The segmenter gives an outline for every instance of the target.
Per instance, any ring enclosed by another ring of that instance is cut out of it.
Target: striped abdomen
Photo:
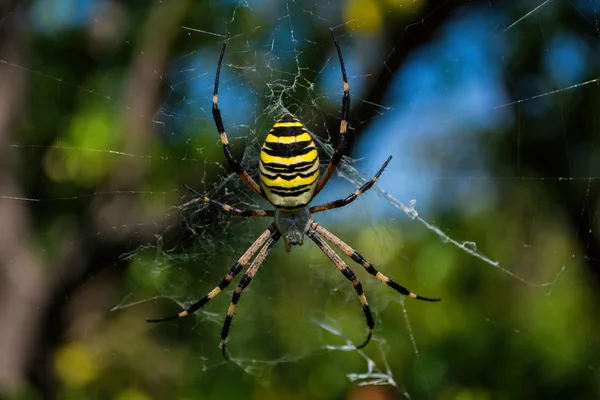
[[[319,174],[319,160],[316,146],[303,124],[290,114],[285,114],[273,127],[269,133],[261,149],[259,167],[260,179],[268,199],[276,208],[295,209],[306,206],[312,198]]]

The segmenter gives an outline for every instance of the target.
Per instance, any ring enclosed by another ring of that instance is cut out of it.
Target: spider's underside
[[[304,236],[310,228],[311,216],[309,209],[306,206],[300,209],[291,211],[278,209],[275,212],[275,224],[277,228],[283,235],[287,250],[290,251],[288,246],[297,245],[302,245]]]
[[[347,279],[351,281],[361,303],[369,330],[366,341],[356,348],[365,347],[370,341],[374,328],[374,321],[360,282],[342,259],[325,241],[332,243],[355,262],[363,266],[366,271],[401,294],[420,300],[435,301],[440,300],[419,296],[377,271],[372,264],[339,238],[314,221],[312,214],[345,206],[372,187],[390,161],[391,155],[371,180],[346,198],[315,206],[309,207],[310,203],[332,176],[346,149],[346,138],[350,100],[349,88],[341,50],[331,29],[331,35],[339,57],[344,88],[338,145],[323,175],[319,181],[319,160],[316,146],[303,125],[293,114],[285,113],[274,125],[267,136],[261,150],[259,164],[260,186],[253,180],[232,155],[218,105],[218,90],[220,71],[226,47],[224,42],[218,63],[214,88],[212,112],[228,163],[240,178],[257,194],[266,199],[274,206],[276,210],[241,210],[209,198],[184,185],[202,201],[220,208],[225,212],[240,216],[274,217],[274,221],[255,241],[232,267],[221,283],[201,299],[176,315],[159,319],[149,319],[148,322],[161,322],[186,316],[198,310],[230,284],[234,277],[254,258],[234,292],[221,333],[221,344],[223,356],[227,358],[226,341],[237,304],[244,289],[251,281],[276,242],[283,236],[286,251],[291,251],[291,246],[302,245],[305,235],[313,241]]]

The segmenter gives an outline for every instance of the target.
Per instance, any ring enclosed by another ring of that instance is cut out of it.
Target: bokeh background
[[[7,0],[0,5],[0,397],[10,399],[421,399],[600,398],[599,282],[600,98],[600,4],[597,0],[455,1],[412,0],[286,1],[229,1]],[[258,151],[270,126],[288,109],[302,119],[319,143],[323,166],[327,162],[339,128],[342,80],[329,29],[333,28],[344,53],[352,96],[349,156],[316,203],[347,196],[376,171],[389,154],[395,157],[376,187],[347,208],[318,215],[318,221],[353,246],[383,272],[423,296],[443,298],[437,304],[403,298],[346,260],[362,281],[377,321],[374,341],[361,352],[354,350],[367,331],[352,287],[310,242],[286,255],[281,244],[272,253],[240,301],[230,335],[231,363],[221,359],[218,337],[234,284],[194,316],[156,326],[144,321],[178,312],[213,288],[269,221],[236,219],[200,204],[181,187],[184,182],[219,200],[243,208],[269,207],[241,184],[225,162],[210,111],[215,67],[223,40],[229,39],[221,80],[220,105],[235,154],[255,177]]]

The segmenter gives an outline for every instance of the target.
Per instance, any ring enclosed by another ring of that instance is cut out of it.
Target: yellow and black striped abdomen
[[[319,160],[316,146],[303,124],[290,114],[285,114],[273,127],[269,133],[261,149],[259,167],[260,179],[268,199],[276,208],[295,209],[306,206],[310,201],[314,192],[319,174]]]

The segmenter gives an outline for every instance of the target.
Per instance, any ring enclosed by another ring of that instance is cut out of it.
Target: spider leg
[[[185,184],[183,186],[188,190],[198,196],[198,198],[204,202],[221,209],[221,210],[225,212],[234,214],[238,216],[249,217],[274,217],[275,214],[273,210],[255,210],[249,209],[242,210],[209,198],[198,192],[196,190]]]
[[[377,180],[388,164],[393,156],[389,156],[382,166],[372,179],[367,182],[361,187],[349,196],[344,199],[337,200],[327,203],[311,207],[309,212],[312,214],[320,212],[337,208],[343,207],[349,204],[355,200],[359,196],[371,188]]]
[[[348,117],[350,105],[350,99],[349,86],[347,80],[345,65],[344,64],[341,50],[332,28],[330,32],[339,57],[343,81],[343,90],[342,107],[338,144],[327,167],[314,192],[313,198],[320,192],[332,175],[341,160],[343,154],[346,150],[347,146],[347,140],[346,135],[348,127]]]
[[[281,238],[281,232],[276,230],[267,243],[262,248],[255,258],[238,285],[233,294],[231,303],[228,309],[227,313],[221,333],[221,346],[223,357],[228,360],[229,358],[226,349],[226,341],[232,321],[236,306],[240,298],[243,291],[249,284],[275,244]]]
[[[255,253],[263,246],[276,230],[275,224],[273,224],[259,236],[255,242],[251,245],[235,264],[231,268],[227,275],[222,279],[221,283],[217,286],[201,299],[183,311],[175,315],[158,319],[147,319],[147,322],[153,323],[166,321],[184,317],[196,311],[207,303],[229,285],[232,280],[243,268],[250,260]]]
[[[429,298],[421,296],[410,291],[408,289],[392,280],[375,269],[373,265],[351,247],[336,236],[317,223],[312,220],[310,227],[341,250],[354,261],[364,267],[367,272],[398,292],[409,297],[420,300],[435,302],[442,300],[438,298]]]
[[[256,193],[266,199],[266,195],[262,188],[255,182],[234,157],[231,150],[226,132],[223,125],[221,113],[218,107],[218,90],[220,73],[227,42],[224,42],[219,58],[216,74],[214,88],[212,103],[212,113],[223,147],[226,160],[234,171],[242,180],[249,187]]]
[[[314,230],[309,228],[306,233],[307,235],[336,266],[339,271],[349,280],[351,281],[358,296],[361,303],[369,330],[368,335],[364,343],[356,347],[358,349],[365,347],[369,342],[372,336],[374,328],[374,321],[365,295],[364,294],[361,283],[351,270],[349,269],[347,265],[334,250],[317,235]]]

